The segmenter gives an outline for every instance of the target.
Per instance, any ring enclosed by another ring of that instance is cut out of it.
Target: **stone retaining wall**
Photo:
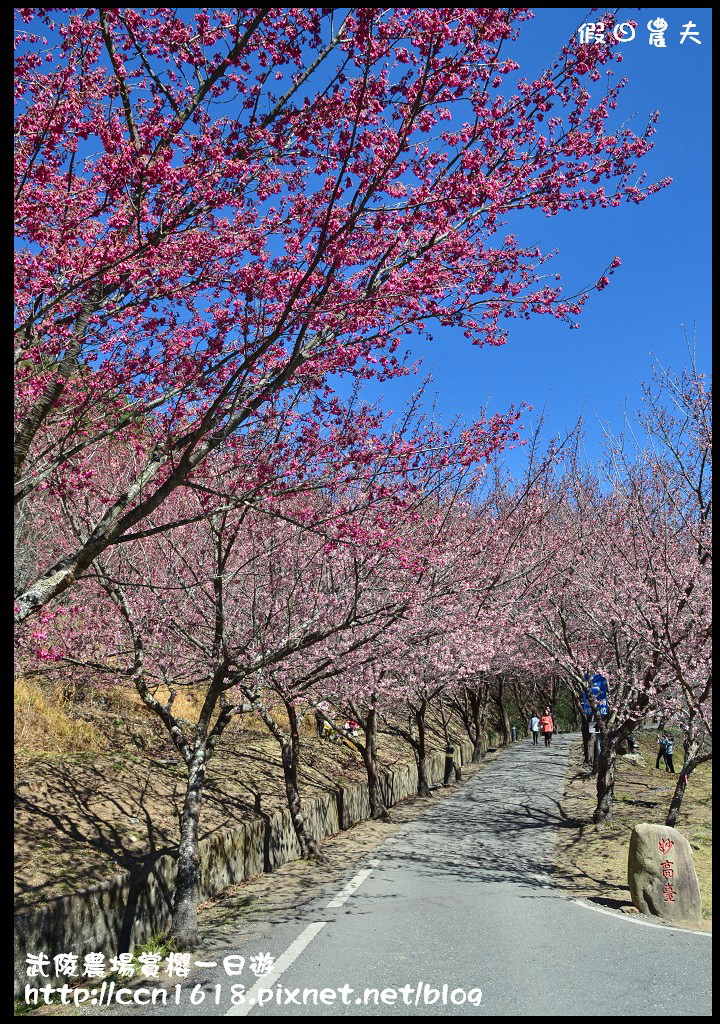
[[[15,915],[15,996],[22,996],[27,982],[38,983],[26,975],[26,954],[45,952],[50,959],[59,952],[75,953],[81,958],[88,952],[103,952],[107,958],[132,949],[168,929],[171,922],[171,907],[176,865],[173,855],[164,855],[135,870],[117,875],[100,885],[53,901],[36,909]],[[200,896],[205,900],[228,886],[276,868],[301,855],[288,809],[279,809],[260,816],[236,829],[216,833],[200,842],[201,871]],[[302,802],[307,827],[317,840],[349,828],[371,816],[366,783],[354,783]],[[387,807],[417,793],[417,767],[413,762],[381,774],[381,791]],[[443,782],[445,753],[439,750],[427,757],[428,778],[432,786]],[[465,739],[455,745],[455,763],[458,767],[471,761],[472,745]],[[40,979],[39,984],[53,984],[52,978]],[[498,739],[490,736],[491,745]]]

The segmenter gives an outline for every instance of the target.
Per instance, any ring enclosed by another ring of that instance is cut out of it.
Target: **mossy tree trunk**
[[[377,750],[378,714],[375,694],[373,694],[370,704],[362,714],[354,703],[349,704],[354,718],[361,724],[365,735],[365,744],[359,743],[354,737],[351,741],[361,755],[366,770],[371,817],[376,820],[390,820],[390,816],[382,796],[378,766]]]
[[[301,752],[299,732],[299,723],[296,708],[291,702],[283,701],[288,717],[288,730],[284,729],[263,703],[257,709],[264,723],[277,741],[280,747],[282,765],[287,803],[293,826],[303,857],[311,856],[320,861],[325,859],[320,851],[318,843],[309,831],[302,808],[298,778]]]
[[[199,841],[199,828],[206,768],[204,749],[199,749],[189,768],[187,787],[180,822],[180,840],[178,852],[171,935],[180,949],[191,950],[197,946],[197,912],[199,900],[200,868]]]

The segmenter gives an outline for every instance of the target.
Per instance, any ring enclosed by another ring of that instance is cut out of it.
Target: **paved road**
[[[349,888],[336,884],[262,935],[261,940],[216,952],[218,961],[226,953],[242,953],[248,960],[240,979],[210,969],[185,985],[183,1001],[196,986],[196,1004],[138,1010],[126,1007],[123,1014],[238,1016],[526,1016],[601,1016],[710,1015],[710,943],[708,935],[646,925],[628,916],[598,912],[564,897],[552,889],[552,852],[570,738],[561,736],[549,750],[521,742],[384,843],[348,876]],[[267,1005],[248,1005],[255,977],[249,970],[250,956],[267,951],[276,958],[276,970],[262,979]],[[245,1003],[230,1004],[232,983],[245,983]],[[304,998],[303,989],[317,990]]]

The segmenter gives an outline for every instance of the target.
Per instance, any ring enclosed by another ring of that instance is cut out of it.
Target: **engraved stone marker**
[[[632,902],[640,912],[660,917],[670,922],[700,924],[701,910],[699,885],[692,858],[691,848],[687,838],[675,829],[663,825],[649,824],[637,824],[631,833],[628,861],[628,879]]]

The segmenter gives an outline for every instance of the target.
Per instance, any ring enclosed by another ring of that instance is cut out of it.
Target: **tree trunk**
[[[587,766],[592,764],[592,758],[590,749],[591,743],[591,735],[589,728],[589,723],[584,715],[581,718],[581,728],[584,762]]]
[[[606,743],[602,743],[597,768],[597,803],[593,816],[593,820],[596,824],[612,818],[614,790],[616,750],[616,739],[608,738]]]
[[[700,743],[695,742],[688,745],[683,765],[680,772],[673,796],[671,800],[665,824],[670,827],[674,827],[680,810],[690,774],[700,765],[712,757],[711,753],[697,755]]]
[[[498,678],[498,688],[495,700],[499,713],[500,723],[503,735],[503,746],[508,746],[510,742],[511,732],[510,723],[503,697],[504,685],[504,681]]]
[[[390,821],[390,815],[383,801],[380,786],[380,781],[376,761],[369,754],[366,747],[362,755],[365,765],[368,782],[368,788],[371,816],[372,819]]]
[[[390,816],[382,798],[380,783],[377,767],[377,712],[374,706],[368,709],[365,724],[366,743],[360,750],[365,765],[368,781],[368,787],[371,815],[372,819],[390,820]]]
[[[597,731],[591,734],[592,749],[591,766],[591,776],[598,776],[600,758],[601,742],[601,736]]]
[[[294,707],[291,703],[283,701],[288,715],[289,731],[285,732],[265,706],[258,707],[258,712],[266,726],[278,742],[280,748],[287,803],[296,837],[303,857],[312,856],[321,861],[325,859],[320,852],[318,844],[307,830],[302,809],[298,781],[298,772],[300,757],[300,745],[297,715]]]
[[[431,797],[431,791],[427,776],[427,768],[425,755],[420,753],[419,746],[416,750],[416,761],[418,769],[418,795],[422,797]]]
[[[472,763],[479,763],[484,756],[485,750],[485,740],[483,726],[483,714],[484,708],[480,699],[479,695],[475,694],[471,699],[471,704],[472,726],[474,733],[471,737],[473,744]]]
[[[418,770],[418,796],[427,797],[431,796],[431,791],[427,776],[426,753],[425,716],[426,706],[424,701],[420,708],[414,711],[418,734],[415,746],[415,751]]]
[[[615,765],[618,744],[629,736],[635,729],[641,720],[649,701],[647,694],[641,693],[635,701],[632,716],[627,718],[616,728],[610,729],[606,720],[596,724],[601,731],[600,740],[600,751],[597,764],[597,803],[593,816],[593,822],[598,823],[612,818],[614,793]]]
[[[317,842],[308,831],[302,809],[298,781],[298,772],[300,757],[300,745],[297,715],[294,705],[287,703],[286,707],[289,721],[289,737],[280,738],[282,764],[288,805],[293,825],[303,857],[312,856],[319,860],[324,860]]]
[[[418,781],[417,796],[430,796],[431,792],[427,774],[425,728],[424,718],[426,709],[426,701],[419,709],[410,705],[409,720],[409,730],[395,724],[387,723],[385,730],[392,735],[400,736],[403,740],[411,746],[416,762],[418,773]]]
[[[284,778],[287,803],[293,826],[301,851],[301,856],[305,857],[318,854],[317,844],[307,832],[301,805],[297,775],[297,767],[293,761],[290,742],[286,740],[281,743],[281,756]]]
[[[614,789],[616,757],[618,744],[632,732],[636,724],[635,720],[626,720],[617,730],[604,732],[600,737],[600,751],[597,763],[597,803],[593,816],[593,820],[596,824],[612,818],[613,812]]]
[[[199,825],[206,765],[204,747],[197,752],[190,767],[180,826],[180,842],[178,852],[171,935],[179,949],[193,950],[197,945],[197,911],[199,899]]]
[[[483,725],[487,702],[481,696],[481,692],[485,692],[486,688],[485,684],[477,681],[474,685],[464,684],[461,694],[450,698],[452,706],[460,718],[473,748],[471,763],[479,763],[484,755],[484,738]]]

